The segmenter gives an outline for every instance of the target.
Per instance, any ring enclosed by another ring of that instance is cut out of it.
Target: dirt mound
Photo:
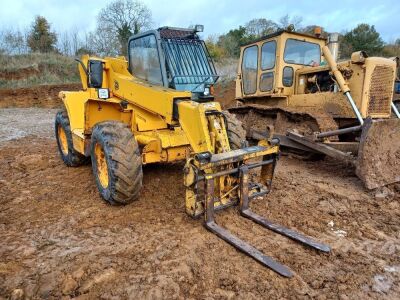
[[[0,89],[12,89],[47,84],[80,83],[79,74],[77,70],[78,63],[73,59],[75,58],[55,53],[31,53],[27,54],[15,55],[0,54]]]
[[[72,91],[76,91],[81,89],[81,84],[62,84],[58,85],[42,85],[28,88],[6,89],[0,89],[0,108],[16,107],[23,108],[33,107],[50,108],[58,108],[62,106],[62,101],[58,97],[58,93],[63,90]]]
[[[0,71],[0,79],[13,80],[18,80],[30,77],[30,76],[37,75],[40,71],[37,65],[33,65],[31,66],[25,67],[15,70],[8,70]]]
[[[100,199],[92,177],[90,165],[70,169],[61,163],[54,140],[30,136],[0,145],[0,295],[8,297],[12,294],[35,298],[60,298],[64,295],[83,299],[106,298],[166,298],[171,299],[200,298],[229,299],[233,298],[250,299],[280,298],[293,299],[318,298],[322,299],[377,298],[395,299],[400,295],[399,214],[399,193],[378,201],[362,188],[362,184],[353,173],[331,161],[315,162],[302,162],[285,156],[279,163],[272,193],[265,200],[256,200],[251,204],[254,210],[282,224],[294,228],[330,245],[334,251],[328,255],[318,253],[268,231],[239,216],[234,207],[218,213],[217,222],[272,257],[290,267],[296,274],[293,279],[286,279],[263,267],[204,229],[201,220],[194,220],[185,215],[182,164],[152,165],[144,167],[144,185],[139,201],[127,206],[110,206]]]
[[[58,93],[63,90],[76,91],[81,89],[81,84],[75,83],[71,84],[43,85],[26,88],[8,89],[0,89],[0,108],[8,108],[12,107],[25,108],[33,107],[48,108],[57,108],[61,107],[62,103],[58,97]],[[221,103],[222,107],[225,109],[232,107],[236,105],[235,94],[235,81],[216,85],[215,90],[216,100]]]
[[[372,189],[389,184],[400,181],[400,128],[398,119],[380,120],[371,121],[371,119],[367,119],[362,133],[360,147],[357,160],[357,168],[356,170],[359,177],[364,181],[367,188]]]
[[[228,81],[230,82],[225,82],[217,84],[215,87],[215,97],[216,101],[220,102],[223,109],[225,109],[236,106],[235,93],[235,81]]]

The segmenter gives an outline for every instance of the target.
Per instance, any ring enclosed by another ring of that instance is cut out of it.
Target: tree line
[[[33,52],[48,53],[58,53],[69,56],[78,56],[84,54],[96,54],[102,56],[126,55],[127,49],[127,43],[130,36],[150,28],[152,23],[152,15],[150,10],[144,4],[139,1],[125,0],[115,0],[102,9],[101,9],[97,17],[97,22],[96,29],[91,32],[82,32],[77,29],[73,29],[65,32],[55,32],[46,18],[42,16],[36,16],[30,27],[24,30],[14,29],[6,29],[0,30],[0,54],[16,55]]]
[[[0,30],[0,54],[7,54],[12,55],[33,52],[40,52],[45,53],[54,52],[69,56],[78,56],[86,53],[104,56],[126,55],[128,38],[132,35],[151,28],[153,23],[151,10],[144,4],[137,0],[115,0],[102,9],[97,16],[97,26],[93,32],[82,32],[77,29],[58,33],[52,30],[51,25],[44,16],[37,16],[30,27],[22,31],[13,29]],[[304,33],[313,34],[316,25],[303,25],[302,17],[285,15],[276,22],[265,18],[252,19],[245,24],[233,29],[222,35],[211,35],[206,38],[206,43],[212,57],[216,60],[220,60],[231,57],[238,58],[241,45],[261,37],[287,28]],[[385,43],[373,25],[363,23],[350,30],[341,32],[339,36],[340,46],[340,58],[348,58],[353,51],[364,50],[370,55],[384,56],[388,57],[400,56],[400,38],[393,42]],[[329,32],[322,28],[322,36],[327,37]]]
[[[240,52],[240,46],[257,39],[284,29],[288,29],[307,34],[314,35],[314,31],[317,25],[311,25],[303,26],[301,17],[297,16],[293,17],[286,15],[281,18],[278,22],[263,18],[254,19],[239,27],[231,30],[225,34],[218,36],[209,36],[206,41],[209,50],[214,59],[221,59],[225,57],[238,57]],[[365,50],[370,56],[383,56],[387,57],[400,56],[400,37],[395,41],[386,44],[382,39],[380,35],[376,30],[374,25],[370,25],[365,23],[361,23],[351,30],[339,33],[339,43],[340,47],[339,52],[340,58],[349,58],[354,51]],[[327,38],[330,33],[321,27],[321,36]]]

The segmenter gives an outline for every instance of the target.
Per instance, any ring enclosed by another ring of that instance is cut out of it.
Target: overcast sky
[[[283,0],[278,1],[260,0],[189,0],[185,1],[175,0],[162,1],[152,0],[142,0],[150,9],[153,15],[154,27],[165,26],[187,27],[194,24],[205,24],[205,35],[225,33],[230,29],[243,25],[249,20],[255,18],[264,18],[278,21],[281,16],[288,14],[292,16],[297,15],[303,17],[303,25],[315,24],[325,27],[327,31],[341,31],[353,29],[357,24],[365,22],[374,25],[385,41],[390,42],[400,37],[400,0],[389,0],[337,1],[323,0],[319,1]],[[100,9],[106,6],[110,0],[8,0],[1,0],[0,23],[1,28],[18,28],[23,29],[31,24],[34,16],[41,15],[47,18],[55,30],[59,32],[66,31],[76,28],[83,32],[88,32],[94,29],[96,25],[96,17]]]

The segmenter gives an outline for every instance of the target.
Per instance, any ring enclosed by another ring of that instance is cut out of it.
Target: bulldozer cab
[[[273,95],[279,97],[293,94],[295,82],[295,74],[298,69],[308,67],[315,67],[323,65],[321,48],[326,44],[326,39],[284,30],[264,37],[249,44],[245,45],[241,48],[240,61],[237,80],[236,81],[236,98],[240,99]]]
[[[193,29],[162,27],[156,30],[148,31],[131,37],[128,44],[128,50],[129,70],[132,75],[151,84],[158,85],[181,91],[191,91],[194,99],[210,99],[212,96],[210,91],[218,78],[215,67],[204,42],[197,34],[201,29],[198,25]]]
[[[236,99],[245,104],[229,110],[239,114],[243,120],[247,120],[247,135],[252,138],[271,133],[282,141],[281,145],[301,151],[312,151],[333,157],[356,167],[356,173],[369,189],[400,181],[398,171],[399,135],[399,124],[400,114],[393,99],[396,75],[396,60],[380,57],[370,57],[363,51],[354,52],[349,60],[337,61],[338,36],[331,35],[327,46],[327,40],[319,37],[283,30],[242,46],[236,82]]]

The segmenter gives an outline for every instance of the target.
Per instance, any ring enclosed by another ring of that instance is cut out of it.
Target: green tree
[[[132,34],[136,34],[145,29],[150,27],[152,22],[151,11],[142,3],[138,1],[126,0],[117,0],[112,2],[100,11],[98,18],[98,27],[103,29],[98,31],[103,31],[105,28],[111,31],[110,34],[115,36],[118,38],[120,54],[127,56],[127,44],[129,39]]]
[[[45,53],[52,52],[56,50],[55,46],[57,42],[57,37],[56,33],[51,31],[49,22],[45,18],[41,16],[37,16],[31,27],[27,40],[29,48],[34,52],[40,52]]]
[[[214,61],[219,61],[226,56],[225,50],[220,46],[219,46],[217,42],[217,37],[214,35],[210,35],[205,41],[205,43],[211,57]]]
[[[365,51],[370,55],[380,55],[384,47],[384,43],[379,33],[375,29],[374,25],[364,24],[358,24],[358,26],[345,34],[342,39],[341,52],[341,57],[349,57],[352,52],[361,50]]]
[[[230,30],[228,33],[219,37],[218,45],[224,49],[228,55],[228,56],[235,57],[239,57],[240,51],[240,46],[252,40],[251,36],[247,35],[246,28],[242,26],[239,26],[239,28]]]

